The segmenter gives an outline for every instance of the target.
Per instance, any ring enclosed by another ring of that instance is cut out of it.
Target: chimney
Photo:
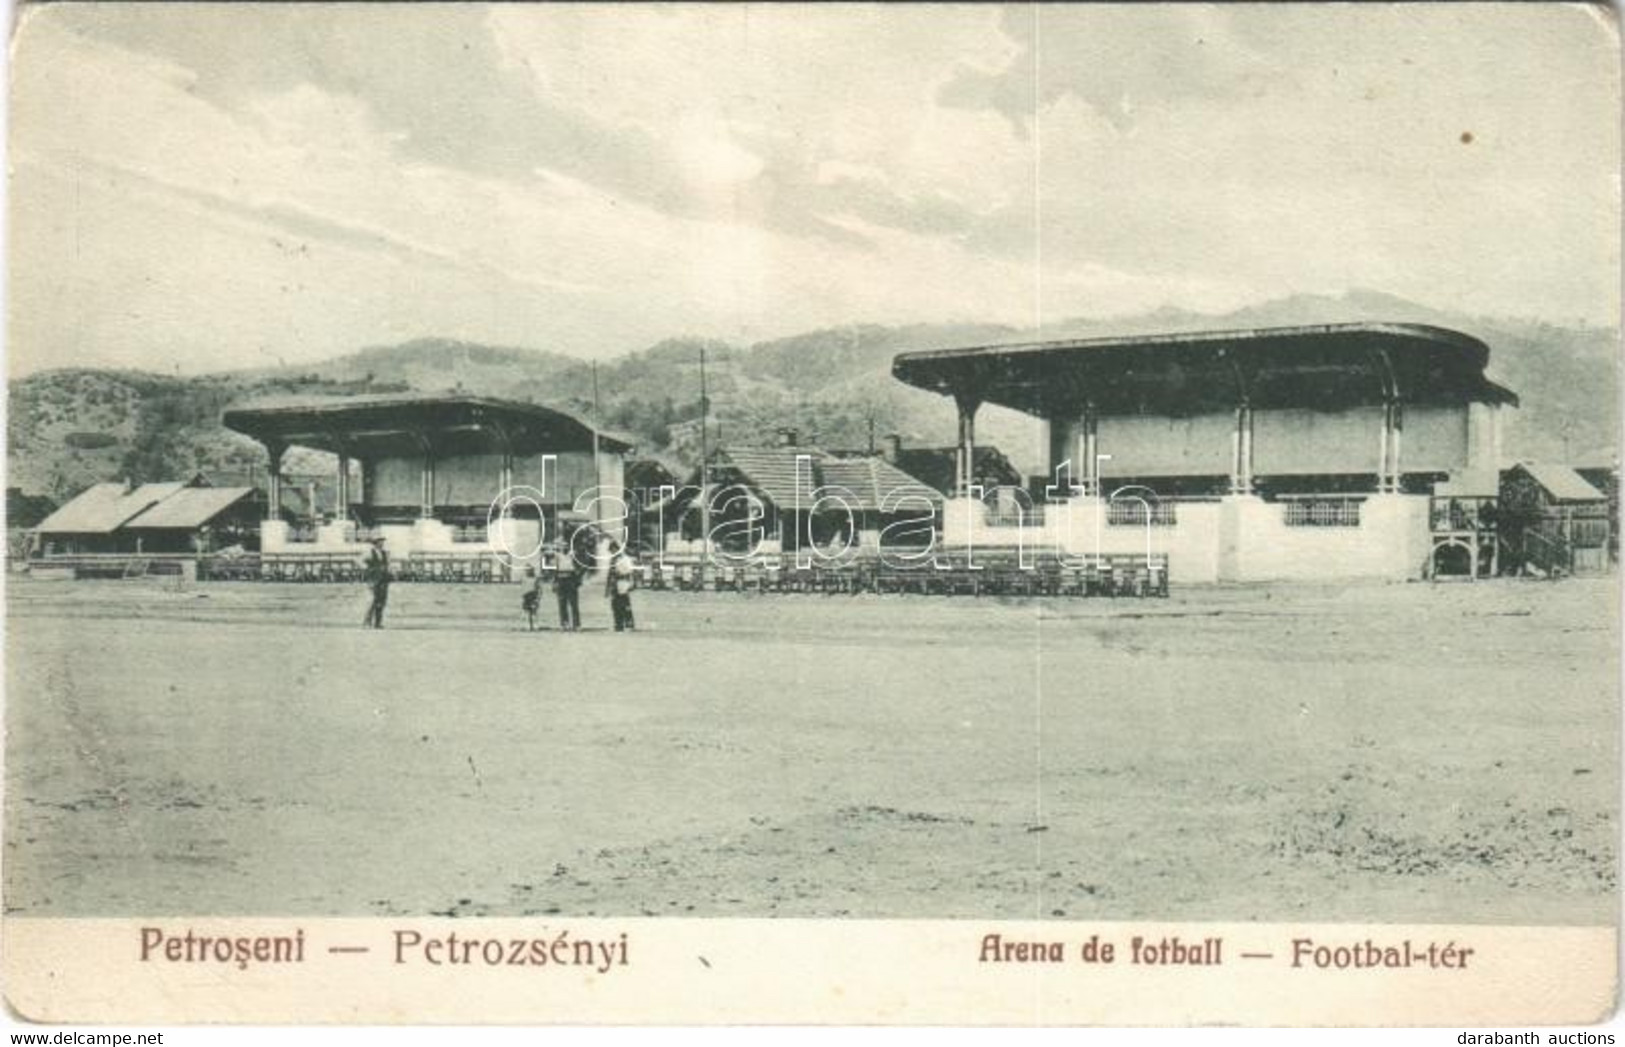
[[[899,461],[902,449],[902,437],[900,433],[892,432],[885,435],[882,451],[882,456],[885,461],[895,465]]]
[[[793,447],[799,445],[799,433],[794,427],[778,427],[776,431],[778,438],[778,445],[784,447]]]

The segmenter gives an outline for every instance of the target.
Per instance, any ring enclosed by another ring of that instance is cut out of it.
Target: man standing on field
[[[387,551],[382,537],[374,537],[372,541],[372,548],[369,552],[362,579],[371,587],[372,599],[364,620],[364,627],[381,629],[390,581],[390,571]]]
[[[631,597],[635,584],[637,565],[621,544],[612,540],[609,551],[610,562],[606,588],[610,601],[615,631],[635,631]]]
[[[554,584],[557,600],[561,631],[579,631],[581,622],[579,596],[584,566],[582,559],[584,552],[580,544],[584,537],[580,530],[571,533],[560,542],[557,558]]]

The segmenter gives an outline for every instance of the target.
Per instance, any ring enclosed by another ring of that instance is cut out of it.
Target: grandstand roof
[[[489,453],[505,440],[514,454],[586,450],[593,446],[593,426],[565,412],[535,404],[459,394],[335,398],[331,401],[288,406],[226,410],[222,419],[224,426],[264,442],[301,446],[359,457],[418,456],[427,440],[438,454]],[[632,442],[624,436],[598,429],[599,444],[602,450],[617,452],[631,450]]]
[[[1391,395],[1411,403],[1518,402],[1515,393],[1484,376],[1490,350],[1483,342],[1460,332],[1418,324],[1359,323],[1042,342],[902,353],[894,359],[893,375],[908,384],[979,403],[994,403],[1043,417],[1078,414],[1089,403],[1101,414],[1156,414],[1184,416],[1232,408],[1244,397],[1253,407],[1331,409],[1381,403]]]

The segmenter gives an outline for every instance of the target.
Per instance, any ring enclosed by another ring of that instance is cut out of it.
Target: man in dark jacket
[[[364,626],[381,630],[391,577],[388,556],[382,536],[372,539],[372,548],[369,552],[363,574],[364,581],[371,587],[372,600],[364,620]]]
[[[567,537],[561,544],[558,554],[554,585],[557,599],[561,631],[579,631],[581,621],[579,595],[584,570],[583,555],[579,540],[585,536],[579,529]]]

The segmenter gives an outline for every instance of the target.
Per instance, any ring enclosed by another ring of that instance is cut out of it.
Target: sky
[[[434,336],[607,358],[678,335],[746,342],[848,323],[999,322],[1025,327],[1169,307],[1219,313],[1287,295],[1374,288],[1447,310],[1617,325],[1619,289],[1619,94],[1616,27],[1603,9],[1576,5],[990,6],[65,4],[19,16],[10,57],[8,367],[13,376],[50,366],[116,366],[185,373],[316,361],[362,347]]]

